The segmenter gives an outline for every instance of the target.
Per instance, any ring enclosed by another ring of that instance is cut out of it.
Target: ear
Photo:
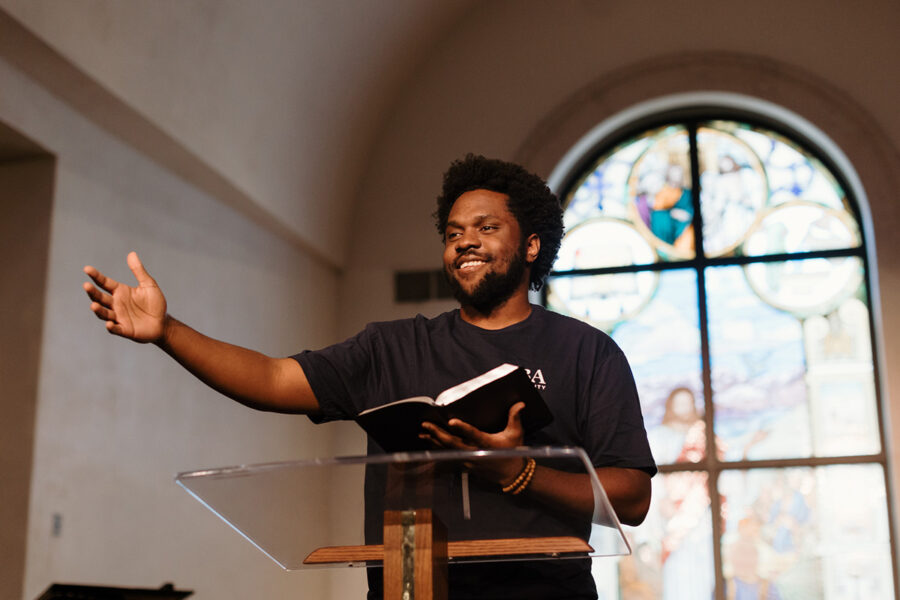
[[[525,244],[525,260],[530,266],[537,259],[540,249],[540,239],[537,233],[532,233],[527,238]]]

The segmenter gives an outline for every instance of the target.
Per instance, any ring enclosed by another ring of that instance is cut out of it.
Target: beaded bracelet
[[[530,483],[533,477],[536,467],[536,461],[532,458],[528,457],[525,466],[516,478],[512,483],[502,488],[503,493],[510,493],[515,496],[525,490]]]
[[[526,476],[516,489],[512,490],[511,495],[517,495],[526,489],[530,483],[532,479],[536,469],[536,464],[535,459],[529,458],[529,464],[527,468]]]

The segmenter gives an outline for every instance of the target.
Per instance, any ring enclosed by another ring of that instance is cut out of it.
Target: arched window
[[[654,480],[652,510],[644,525],[627,531],[634,552],[597,581],[627,599],[778,598],[894,598],[886,460],[880,416],[865,242],[858,208],[840,171],[815,144],[769,120],[719,110],[715,114],[688,112],[634,124],[601,142],[557,187],[565,207],[566,236],[544,294],[548,308],[591,322],[611,335],[628,355],[640,393],[645,423],[660,473]]]

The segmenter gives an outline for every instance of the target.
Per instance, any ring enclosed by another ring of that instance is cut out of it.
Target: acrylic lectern
[[[574,560],[631,553],[617,519],[585,452],[580,448],[544,447],[509,450],[415,452],[284,462],[201,470],[177,474],[177,483],[285,570],[328,567],[383,567],[384,600],[400,600],[405,590],[418,600],[447,598],[446,565],[464,562]],[[579,515],[533,498],[526,489],[522,494],[507,493],[485,476],[498,461],[514,459],[558,472],[561,483],[591,487],[594,507]]]

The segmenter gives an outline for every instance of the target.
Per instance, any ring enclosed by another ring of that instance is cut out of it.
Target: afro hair
[[[464,193],[478,189],[483,189],[508,195],[508,208],[516,219],[524,235],[538,234],[540,241],[540,251],[531,268],[529,287],[534,290],[540,289],[556,258],[563,233],[562,209],[558,200],[542,179],[519,165],[468,153],[464,159],[454,161],[444,175],[441,194],[437,199],[437,209],[433,215],[438,232],[444,236],[450,211],[455,201]]]

